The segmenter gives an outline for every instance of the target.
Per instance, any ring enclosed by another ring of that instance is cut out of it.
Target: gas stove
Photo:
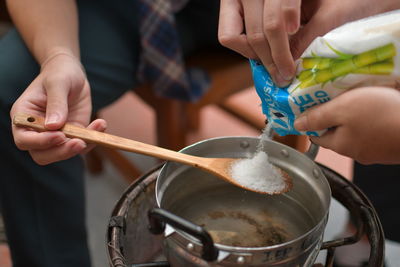
[[[161,235],[155,235],[150,233],[149,229],[148,211],[156,207],[155,192],[155,182],[161,166],[159,166],[140,177],[136,182],[129,186],[115,206],[110,219],[107,232],[107,242],[108,254],[111,266],[116,267],[121,267],[170,266],[163,253],[162,244],[163,240]],[[372,205],[365,195],[352,183],[339,174],[325,166],[319,165],[321,169],[328,181],[332,192],[332,197],[344,206],[348,211],[357,231],[354,235],[338,239],[323,242],[320,251],[326,250],[327,254],[324,266],[331,267],[333,263],[334,254],[337,247],[352,244],[357,242],[366,234],[370,245],[370,252],[368,266],[373,267],[383,266],[384,258],[384,235],[382,227],[378,217]],[[310,263],[310,266],[318,267],[322,265]],[[240,259],[235,266],[241,266]]]

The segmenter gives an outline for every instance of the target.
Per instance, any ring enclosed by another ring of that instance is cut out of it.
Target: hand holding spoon
[[[287,173],[281,170],[285,185],[281,192],[272,192],[261,191],[254,188],[249,188],[237,182],[232,176],[231,171],[231,167],[234,162],[241,159],[231,158],[209,158],[194,156],[166,149],[152,145],[117,136],[80,127],[67,123],[60,129],[67,137],[74,138],[79,138],[88,143],[92,143],[112,148],[141,154],[188,165],[208,172],[228,182],[245,189],[256,192],[266,194],[277,194],[287,192],[292,186],[291,180]],[[28,127],[42,132],[46,130],[44,123],[44,118],[37,116],[22,114],[17,114],[13,119],[14,124],[21,127]]]

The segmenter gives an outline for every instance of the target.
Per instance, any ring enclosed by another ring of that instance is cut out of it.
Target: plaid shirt
[[[206,74],[202,71],[198,69],[185,70],[178,34],[175,27],[174,12],[181,10],[188,0],[137,0],[138,7],[139,29],[141,40],[141,51],[138,72],[138,78],[140,82],[151,84],[155,93],[161,96],[189,101],[195,101],[200,98],[209,86],[209,80]]]

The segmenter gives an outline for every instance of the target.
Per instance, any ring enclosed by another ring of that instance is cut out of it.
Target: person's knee
[[[12,29],[0,41],[0,100],[2,105],[9,105],[14,102],[37,75],[39,71],[39,66],[31,55],[16,30]]]

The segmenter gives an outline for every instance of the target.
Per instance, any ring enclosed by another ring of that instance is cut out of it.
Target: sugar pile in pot
[[[270,162],[267,153],[263,152],[263,140],[270,139],[267,134],[269,125],[268,125],[261,136],[257,151],[251,158],[241,159],[234,162],[231,167],[231,175],[234,180],[245,187],[257,191],[264,192],[270,194],[282,193],[287,187],[287,182],[284,178],[280,170],[272,164]]]
[[[243,159],[236,161],[232,164],[231,169],[232,176],[238,183],[246,188],[253,189],[257,191],[268,193],[270,194],[279,193],[285,190],[286,186],[286,183],[280,171],[274,166],[269,162],[268,156],[264,151],[259,151],[251,158]]]

